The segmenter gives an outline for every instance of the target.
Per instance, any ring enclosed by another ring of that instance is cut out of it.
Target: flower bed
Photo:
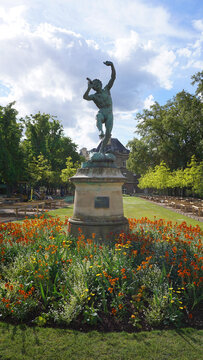
[[[122,330],[147,329],[161,327],[191,325],[201,325],[199,317],[202,295],[202,259],[201,255],[202,247],[201,238],[202,234],[199,227],[188,227],[185,222],[180,225],[174,225],[161,219],[152,221],[145,218],[139,220],[129,219],[130,229],[130,234],[119,234],[110,246],[97,245],[94,233],[91,239],[85,239],[81,232],[77,239],[70,236],[66,230],[68,220],[64,223],[58,219],[53,219],[43,216],[32,220],[26,220],[20,224],[10,223],[0,225],[0,308],[1,318],[6,321],[35,323],[39,325],[54,324],[79,328],[95,327],[106,330],[118,329]]]

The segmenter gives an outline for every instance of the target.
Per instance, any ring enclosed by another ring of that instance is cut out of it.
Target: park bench
[[[1,198],[1,204],[2,202],[5,203],[11,203],[20,202],[20,197],[8,197],[4,198]]]
[[[201,216],[203,213],[203,207],[202,206],[192,205],[193,214],[194,213],[198,214],[198,216]]]
[[[38,201],[34,201],[25,203],[27,202],[22,203],[18,202],[12,204],[8,204],[4,203],[0,205],[0,213],[1,212],[2,212],[1,210],[13,210],[16,216],[17,219],[19,215],[19,212],[24,212],[24,216],[26,216],[26,215],[29,210],[39,213],[40,207],[41,207],[42,212],[44,209],[44,202]]]
[[[61,199],[48,199],[43,202],[45,202],[45,206],[51,209],[54,208],[58,207],[56,206],[63,207],[67,206],[67,202],[66,204],[65,200]]]

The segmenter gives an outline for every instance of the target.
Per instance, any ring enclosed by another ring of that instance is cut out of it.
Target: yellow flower
[[[102,276],[102,274],[100,273],[98,274],[95,275],[97,276]]]
[[[171,300],[171,303],[174,303],[174,300]]]
[[[85,292],[88,292],[90,290],[86,289],[85,288]]]
[[[127,255],[127,253],[125,252],[123,252],[123,255]]]
[[[167,296],[163,296],[164,299],[167,299]]]
[[[183,308],[184,307],[180,307],[178,308],[182,310]]]

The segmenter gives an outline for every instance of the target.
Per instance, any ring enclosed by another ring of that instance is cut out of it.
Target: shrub
[[[13,321],[21,321],[34,322],[39,325],[52,324],[82,326],[96,326],[105,329],[130,329],[134,327],[146,329],[168,325],[181,326],[186,323],[193,324],[195,316],[199,311],[202,298],[201,285],[202,281],[201,232],[199,227],[188,227],[185,222],[180,225],[174,225],[161,219],[152,221],[145,218],[139,220],[129,219],[130,230],[129,234],[118,234],[111,246],[97,244],[93,234],[92,239],[85,239],[84,235],[80,232],[77,240],[70,236],[66,230],[67,220],[64,224],[58,219],[47,218],[43,216],[32,220],[26,220],[20,224],[10,223],[0,225],[0,267],[1,271],[0,286],[0,310],[2,318]]]

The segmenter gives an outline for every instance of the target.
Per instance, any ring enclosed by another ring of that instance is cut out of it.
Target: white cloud
[[[0,44],[1,48],[0,67],[0,84],[6,86],[4,96],[0,97],[0,105],[6,105],[9,101],[17,100],[16,107],[22,116],[39,111],[57,115],[62,122],[67,135],[72,137],[74,141],[82,146],[92,147],[98,142],[98,138],[95,120],[97,109],[92,102],[86,102],[81,98],[86,88],[86,76],[100,78],[104,84],[109,80],[110,68],[105,67],[102,62],[111,59],[116,64],[117,78],[112,90],[115,125],[113,130],[114,136],[131,139],[135,126],[134,116],[139,108],[150,106],[154,101],[153,95],[146,96],[158,88],[171,89],[175,80],[174,73],[192,67],[198,70],[202,65],[202,34],[203,24],[202,20],[194,20],[192,31],[175,23],[172,14],[163,6],[155,6],[147,0],[104,0],[100,2],[93,0],[57,0],[1,0],[0,13]],[[6,88],[10,88],[9,95]]]
[[[12,39],[12,38],[17,36],[20,34],[29,32],[29,26],[26,22],[23,17],[25,12],[25,6],[15,6],[9,9],[6,9],[1,6],[0,9],[0,40]]]
[[[119,61],[128,61],[132,55],[132,53],[136,51],[137,47],[140,45],[139,41],[139,37],[137,33],[136,32],[131,30],[130,33],[129,37],[125,38],[119,38],[115,40],[115,44],[113,49],[109,51],[109,55],[114,57]]]
[[[202,32],[203,32],[203,20],[202,20],[198,19],[200,20],[195,20],[193,21],[193,25],[195,28],[196,29]]]
[[[163,47],[158,54],[158,55],[153,58],[152,59],[148,65],[144,66],[144,69],[151,73],[155,75],[159,78],[160,86],[166,89],[171,89],[173,84],[172,80],[170,80],[170,75],[171,77],[174,68],[178,65],[175,61],[176,60],[176,56],[174,52],[172,50],[168,50]]]
[[[154,105],[155,102],[154,97],[152,94],[148,96],[144,101],[144,108],[148,110],[149,110],[152,105]]]
[[[181,48],[179,49],[178,49],[177,53],[180,57],[181,56],[189,58],[190,57],[192,53],[191,50],[190,50],[187,48]]]

